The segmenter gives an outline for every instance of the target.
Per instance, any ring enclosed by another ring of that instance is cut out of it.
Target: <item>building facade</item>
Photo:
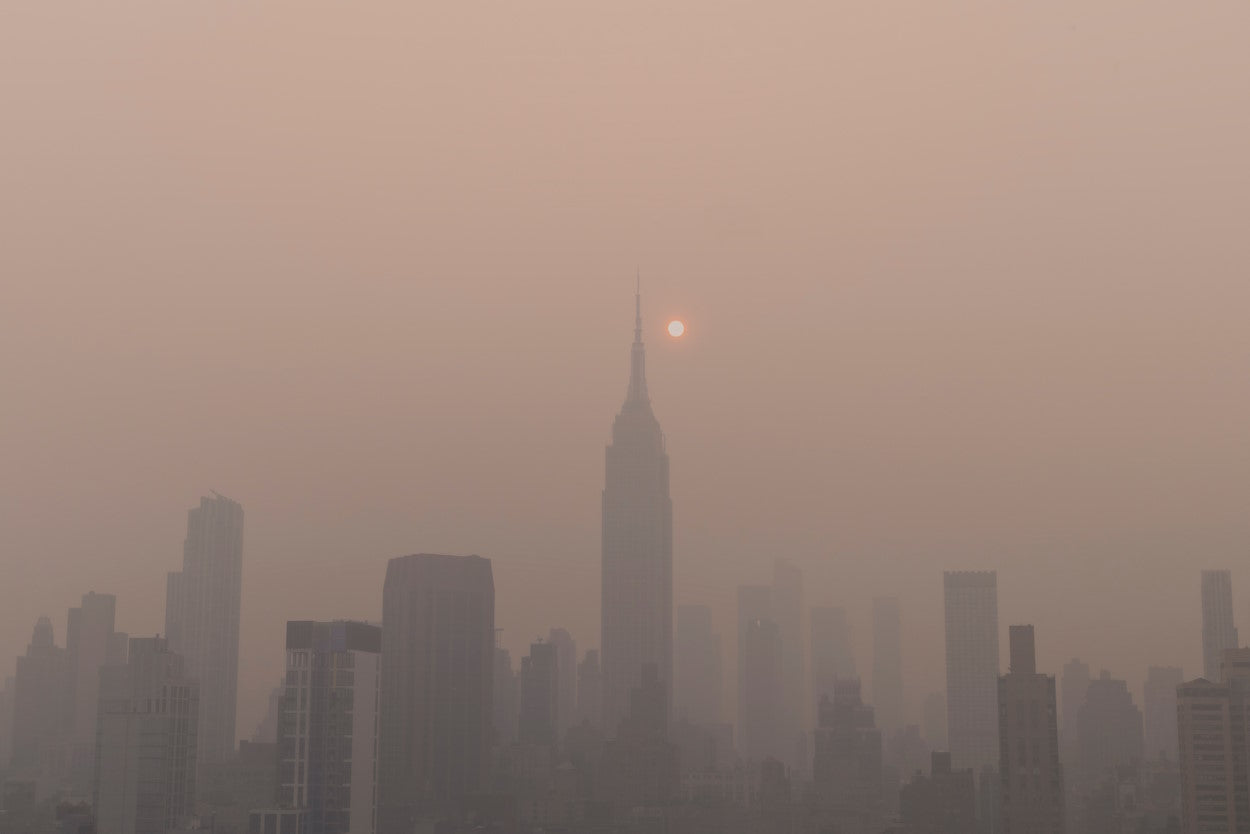
[[[673,676],[673,593],[672,504],[669,492],[669,459],[663,432],[653,412],[647,388],[640,307],[640,297],[636,296],[636,316],[630,379],[625,401],[612,426],[612,439],[605,452],[605,484],[602,496],[602,544],[601,653],[604,733],[612,738],[629,711],[631,694],[640,684],[642,667],[654,663],[671,704]]]
[[[1218,684],[1223,654],[1226,649],[1238,648],[1238,635],[1234,622],[1231,572],[1227,570],[1204,570],[1201,575],[1202,639],[1204,666],[1203,674],[1211,682]]]
[[[999,671],[999,644],[996,573],[992,572],[948,572],[944,574],[946,670],[948,723],[947,729],[953,767],[958,769],[972,768],[979,776],[984,767],[997,768],[999,757],[997,696]]]
[[[286,684],[278,721],[278,807],[305,810],[306,834],[373,834],[377,829],[377,812],[379,741],[378,730],[382,628],[355,621],[290,621],[286,629]]]
[[[1223,672],[1218,683],[1202,678],[1184,683],[1178,689],[1178,730],[1183,834],[1226,834],[1250,830],[1250,771],[1246,768],[1250,757],[1250,739],[1246,733],[1250,723],[1250,649],[1228,649],[1224,655]]]
[[[852,644],[852,630],[844,608],[820,606],[810,609],[810,631],[811,677],[813,697],[812,704],[819,704],[821,697],[825,695],[832,697],[836,679],[850,679],[858,677]]]
[[[1144,686],[1144,723],[1145,757],[1148,761],[1164,759],[1175,762],[1178,755],[1177,702],[1177,692],[1183,681],[1183,670],[1177,667],[1164,667],[1150,666]]]
[[[215,492],[212,497],[203,497],[198,507],[190,509],[181,571],[167,575],[166,634],[171,650],[184,657],[188,674],[201,681],[198,755],[201,762],[225,762],[234,755],[236,746],[236,719],[244,512],[240,504]]]
[[[711,610],[705,605],[684,605],[677,608],[675,677],[676,681],[675,714],[692,722],[709,724],[722,722],[722,700],[723,682],[721,636],[713,631]]]
[[[999,764],[1001,821],[1003,834],[1063,834],[1065,827],[1064,789],[1058,742],[1058,721],[1056,683],[1054,676],[1037,673],[1033,625],[1022,625],[1009,628],[1010,662],[1008,674],[1000,677],[998,689],[1000,754]]]
[[[873,633],[872,700],[875,711],[877,725],[887,737],[904,726],[904,688],[903,684],[901,610],[897,596],[873,599]]]

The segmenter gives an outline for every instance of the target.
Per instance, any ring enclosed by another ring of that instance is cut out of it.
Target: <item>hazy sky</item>
[[[1233,567],[1241,628],[1250,628],[1249,514],[1250,204],[1250,4],[1107,0],[1036,3],[908,2],[314,2],[55,3],[7,0],[0,9],[0,665],[10,673],[38,615],[49,614],[63,643],[65,610],[89,589],[119,595],[119,628],[144,635],[163,630],[165,572],[179,566],[187,511],[211,488],[242,502],[247,513],[239,734],[248,737],[280,672],[286,618],[378,618],[386,559],[419,550],[482,554],[494,560],[498,623],[515,658],[553,624],[569,627],[582,649],[598,644],[600,494],[608,429],[626,391],[635,267],[642,271],[652,401],[668,436],[674,505],[676,601],[711,603],[725,639],[731,705],[734,587],[768,578],[774,556],[789,556],[805,570],[809,603],[848,605],[866,671],[872,595],[902,596],[910,701],[942,686],[941,570],[998,568],[1001,624],[1035,623],[1042,669],[1054,672],[1073,653],[1138,685],[1152,662],[1200,672],[1199,568]],[[662,322],[678,314],[690,322],[682,344],[663,337]]]

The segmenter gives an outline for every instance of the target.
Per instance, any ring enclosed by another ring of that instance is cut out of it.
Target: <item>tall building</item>
[[[383,589],[380,803],[384,832],[411,830],[413,819],[452,805],[466,795],[482,791],[486,778],[493,735],[494,589],[491,561],[480,557],[421,554],[390,559]]]
[[[81,606],[68,611],[67,647],[72,703],[71,721],[73,736],[70,767],[71,783],[79,794],[86,795],[91,789],[94,772],[94,760],[96,741],[96,726],[101,668],[108,663],[125,663],[125,655],[110,657],[110,649],[116,654],[115,623],[116,598],[112,595],[90,592],[82,597]]]
[[[1070,776],[1078,772],[1080,757],[1078,720],[1092,679],[1089,665],[1074,657],[1063,666],[1061,676],[1061,724],[1060,739],[1061,759]]]
[[[957,769],[972,768],[980,780],[983,767],[997,768],[999,757],[997,696],[999,667],[999,644],[996,573],[990,572],[948,572],[944,574],[946,669],[948,721],[948,736],[953,765]]]
[[[535,642],[531,645],[529,655],[522,659],[520,678],[520,707],[518,723],[518,739],[525,744],[545,746],[554,748],[558,743],[560,670],[558,646],[552,643]]]
[[[677,798],[680,788],[679,755],[677,746],[668,740],[668,715],[671,700],[660,681],[656,664],[647,663],[640,672],[640,681],[631,694],[629,711],[619,726],[619,733],[604,745],[601,783],[595,787],[601,799],[614,807],[618,815],[631,813],[636,809],[652,809],[646,816],[654,819],[657,811]]]
[[[1183,834],[1225,834],[1250,830],[1250,772],[1245,765],[1250,758],[1250,740],[1245,729],[1250,725],[1250,649],[1227,649],[1224,655],[1224,672],[1218,676],[1219,682],[1201,678],[1182,684],[1178,690],[1178,730]]]
[[[493,680],[493,722],[495,743],[502,746],[510,745],[517,740],[520,705],[520,681],[512,666],[510,652],[506,649],[496,646],[495,653]]]
[[[382,630],[379,626],[353,621],[289,621],[286,630],[286,662],[287,684],[278,724],[278,806],[306,809],[304,834],[373,834],[377,829],[378,724]]]
[[[836,679],[850,679],[858,677],[852,646],[852,631],[843,607],[813,607],[810,612],[810,642],[812,687],[814,696],[813,703],[818,704],[823,695],[832,696]]]
[[[901,611],[897,597],[874,598],[873,605],[873,636],[872,700],[875,711],[877,725],[887,737],[891,735],[904,725],[904,694],[902,664],[902,647]]]
[[[72,719],[72,702],[68,697],[70,676],[65,649],[56,646],[51,620],[47,616],[38,618],[25,655],[17,658],[14,692],[11,764],[17,772],[29,775],[39,775],[50,758],[52,749],[60,740]]]
[[[562,739],[567,729],[575,723],[577,691],[577,670],[578,656],[576,644],[570,632],[563,628],[550,628],[548,642],[556,647],[559,680],[557,704],[558,728],[558,739]]]
[[[1183,673],[1180,668],[1150,666],[1144,686],[1144,721],[1145,755],[1147,760],[1166,759],[1175,763],[1178,753],[1177,704],[1177,692],[1183,681]]]
[[[16,684],[15,678],[10,676],[5,678],[3,687],[0,691],[0,769],[7,768],[12,758],[12,752],[15,692]]]
[[[722,719],[722,693],[723,679],[720,635],[713,631],[710,607],[699,605],[683,605],[678,607],[676,621],[675,675],[676,681],[675,706],[677,715],[696,723],[719,723]]]
[[[1008,674],[1000,677],[998,685],[1000,755],[999,765],[1001,821],[1003,834],[1063,834],[1065,821],[1063,781],[1059,755],[1056,681],[1054,677],[1037,673],[1033,625],[1022,625],[1009,628],[1010,662]]]
[[[945,752],[932,752],[930,774],[927,779],[922,775],[902,788],[900,800],[901,816],[907,834],[967,834],[976,830],[975,802],[976,788],[973,773],[968,769],[956,771],[952,769],[950,753]]]
[[[1089,686],[1086,698],[1078,716],[1079,752],[1079,769],[1074,781],[1079,790],[1088,792],[1121,767],[1140,765],[1143,759],[1144,743],[1142,713],[1134,702],[1125,680],[1113,679],[1105,669]]]
[[[884,824],[885,806],[883,790],[883,748],[881,732],[875,725],[873,707],[863,703],[859,680],[838,680],[832,699],[824,695],[818,709],[818,726],[815,732],[815,747],[812,770],[818,813],[822,826],[831,824],[835,831],[860,834],[880,833]]]
[[[165,638],[131,638],[126,665],[105,665],[100,676],[97,746],[93,803],[98,834],[162,834],[187,827],[196,806],[196,753],[199,714],[199,684],[187,675],[183,658],[171,651]]]
[[[605,455],[605,485],[602,495],[602,553],[601,656],[603,676],[603,717],[605,734],[611,738],[628,712],[632,691],[640,685],[642,666],[653,663],[671,702],[673,675],[673,601],[672,504],[669,493],[669,463],[663,431],[651,408],[645,376],[645,350],[642,338],[640,297],[636,295],[636,321],[631,356],[631,373],[626,399],[612,426],[612,440]]]
[[[760,762],[767,758],[784,760],[789,749],[785,718],[783,654],[780,631],[771,619],[756,619],[748,622],[742,635],[739,704],[739,750],[749,761]]]
[[[809,711],[804,628],[803,575],[797,566],[784,559],[776,559],[774,563],[771,608],[771,615],[779,630],[782,656],[783,704],[782,731],[785,743],[777,757],[782,762],[791,766],[804,763],[808,755],[805,741],[811,726],[807,719]]]
[[[948,747],[947,728],[947,707],[945,694],[941,692],[932,692],[925,697],[923,705],[923,725],[922,730],[925,739],[933,750],[946,751]]]
[[[1223,654],[1226,649],[1238,648],[1238,634],[1234,623],[1231,572],[1227,570],[1203,570],[1201,575],[1202,639],[1205,677],[1212,682],[1218,682]]]
[[[589,649],[578,666],[578,694],[577,711],[579,723],[588,722],[591,726],[602,729],[602,674],[599,650]]]
[[[200,763],[224,762],[233,757],[236,746],[236,716],[244,512],[240,504],[216,493],[211,497],[202,497],[199,506],[190,510],[181,571],[167,575],[166,634],[171,650],[184,658],[188,675],[201,681],[198,753]]]

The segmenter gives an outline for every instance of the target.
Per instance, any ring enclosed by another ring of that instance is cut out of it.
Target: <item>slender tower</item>
[[[672,651],[673,638],[672,509],[669,493],[669,462],[663,432],[651,408],[645,377],[645,349],[642,338],[640,295],[636,294],[636,317],[629,386],[625,401],[613,424],[611,444],[606,448],[605,485],[602,496],[602,595],[601,614],[603,718],[605,735],[614,737],[620,722],[629,713],[630,693],[641,685],[644,664],[655,664],[671,705],[673,676]]]

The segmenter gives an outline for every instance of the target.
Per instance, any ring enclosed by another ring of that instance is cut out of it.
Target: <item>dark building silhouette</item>
[[[69,609],[66,648],[72,694],[72,717],[73,738],[71,748],[70,777],[74,792],[87,796],[93,786],[96,726],[101,668],[107,663],[125,662],[124,650],[118,657],[118,637],[126,637],[115,633],[116,598],[112,595],[90,592],[82,597],[81,606]],[[110,657],[110,649],[116,656]]]
[[[812,774],[820,821],[843,834],[876,834],[884,827],[885,804],[883,792],[883,747],[881,733],[875,724],[873,707],[863,704],[859,680],[838,680],[832,699],[824,695],[819,705]]]
[[[1089,665],[1073,657],[1063,667],[1060,681],[1061,695],[1061,721],[1060,740],[1061,760],[1070,778],[1078,773],[1080,765],[1079,733],[1079,714],[1084,704],[1092,678]]]
[[[603,730],[602,714],[602,673],[599,650],[589,649],[578,666],[578,692],[577,711],[578,723],[588,722],[591,726]]]
[[[234,756],[236,744],[236,718],[244,511],[240,504],[216,493],[211,497],[202,497],[199,506],[190,510],[181,571],[168,574],[165,629],[171,650],[184,658],[187,674],[201,682],[198,754],[200,763],[227,761]]]
[[[905,834],[967,834],[976,830],[975,798],[976,790],[974,775],[970,769],[953,770],[949,752],[933,752],[931,760],[930,776],[919,775],[910,783],[902,788],[900,805]]]
[[[194,812],[196,797],[198,721],[200,715],[198,682],[187,675],[183,657],[171,651],[165,638],[130,638],[127,662],[123,665],[106,665],[101,672],[99,692],[98,733],[93,799],[98,834],[160,834],[185,829]]]
[[[1224,650],[1238,647],[1238,634],[1234,622],[1231,572],[1227,570],[1203,570],[1201,576],[1202,630],[1202,641],[1204,664],[1204,677],[1211,682],[1218,682]]]
[[[803,574],[794,564],[784,559],[775,559],[773,569],[771,618],[777,625],[781,642],[781,657],[783,712],[781,723],[782,742],[777,757],[782,763],[792,767],[805,764],[808,757],[806,739],[811,725],[807,719],[809,712],[808,700],[807,659],[805,652]]]
[[[523,744],[538,745],[555,748],[558,740],[559,714],[559,694],[560,678],[558,645],[539,641],[531,645],[529,655],[522,659],[520,678],[520,710],[518,722],[518,738]]]
[[[852,645],[852,630],[843,607],[813,607],[810,612],[810,645],[813,704],[818,704],[822,696],[833,694],[835,680],[856,678],[857,674]]]
[[[562,739],[564,734],[576,721],[577,685],[577,673],[578,655],[576,643],[569,631],[563,628],[550,628],[548,638],[548,642],[556,647],[558,672],[557,727],[557,740]]]
[[[604,745],[603,776],[599,789],[601,798],[613,806],[618,816],[633,809],[644,808],[661,808],[675,801],[679,793],[678,747],[668,741],[668,718],[669,700],[655,664],[643,666],[641,684],[632,692],[630,709],[615,738]]]
[[[373,834],[376,830],[377,805],[378,731],[382,628],[354,621],[290,621],[286,630],[287,685],[281,708],[278,731],[278,807],[306,809],[304,834]]]
[[[944,574],[946,667],[949,746],[954,768],[972,768],[979,776],[984,767],[996,768],[999,759],[997,692],[999,669],[999,641],[997,607],[997,578],[995,572],[948,572]]]
[[[612,440],[605,453],[605,487],[602,496],[602,556],[601,659],[603,675],[603,719],[606,736],[612,737],[628,711],[632,692],[640,683],[643,665],[654,664],[670,698],[673,678],[673,608],[672,505],[669,493],[669,462],[663,432],[653,412],[647,389],[640,306],[640,297],[636,297],[635,335],[631,351],[631,373],[626,399],[612,426]]]
[[[502,746],[510,745],[518,739],[518,722],[520,710],[520,683],[519,678],[512,665],[510,653],[507,649],[496,647],[493,677],[493,725],[495,732],[495,744]]]
[[[999,678],[1000,800],[1002,831],[1006,834],[1063,834],[1065,827],[1064,789],[1059,755],[1056,681],[1054,677],[1037,673],[1033,625],[1022,625],[1009,628],[1010,664],[1009,673]]]
[[[1246,732],[1250,725],[1250,649],[1227,649],[1224,653],[1219,683],[1201,678],[1181,684],[1178,691],[1178,730],[1183,834],[1223,834],[1250,830],[1250,735]]]
[[[678,606],[676,624],[676,654],[675,667],[676,689],[675,700],[676,714],[696,723],[719,723],[722,719],[722,697],[723,679],[721,638],[712,629],[711,611],[707,606],[695,605]]]
[[[63,743],[64,735],[72,719],[73,705],[69,695],[71,678],[66,651],[56,645],[51,621],[47,616],[38,618],[25,655],[17,659],[14,692],[12,735],[12,766],[17,773],[30,778],[52,778],[48,771],[48,761],[55,756],[55,748]],[[41,787],[38,794],[43,795],[46,791]]]
[[[923,722],[922,731],[926,740],[934,750],[943,751],[948,747],[947,728],[947,707],[945,694],[940,692],[934,692],[928,694],[925,698],[923,706]]]
[[[1178,755],[1177,700],[1178,687],[1183,683],[1183,673],[1180,668],[1150,666],[1144,686],[1144,722],[1145,758],[1149,760],[1164,758],[1175,762]]]
[[[785,720],[783,650],[779,628],[771,619],[755,619],[747,622],[741,635],[739,711],[739,750],[750,761],[759,762],[769,757],[783,760],[788,749]]]
[[[490,560],[479,557],[420,554],[390,560],[383,590],[380,798],[383,834],[412,831],[412,822],[427,814],[435,814],[484,789],[492,744],[494,644],[494,585]]]
[[[1105,778],[1115,774],[1118,767],[1139,766],[1144,757],[1143,719],[1141,711],[1136,705],[1125,681],[1112,678],[1109,672],[1104,670],[1098,679],[1091,682],[1078,717],[1080,764],[1075,785],[1083,792],[1091,790]]]
[[[904,696],[902,662],[902,640],[901,611],[897,597],[884,597],[873,599],[873,634],[872,699],[878,726],[887,737],[904,726]]]

